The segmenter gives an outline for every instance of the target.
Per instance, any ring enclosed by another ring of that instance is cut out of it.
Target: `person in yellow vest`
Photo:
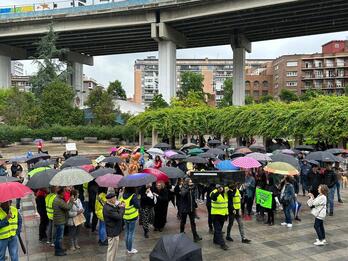
[[[22,219],[16,207],[11,206],[11,201],[1,203],[0,208],[0,260],[5,260],[6,249],[8,248],[9,253],[11,261],[19,261],[18,246],[18,239],[17,239],[21,229]]]
[[[49,244],[52,246],[54,246],[53,241],[53,232],[54,228],[53,219],[53,202],[57,195],[56,194],[56,187],[52,187],[50,188],[50,192],[47,196],[46,194],[45,201],[46,209],[48,220],[47,239],[47,244]]]
[[[135,188],[126,187],[123,194],[119,199],[121,203],[125,204],[125,212],[123,216],[123,219],[125,223],[125,239],[126,247],[128,254],[135,254],[139,251],[133,248],[133,244],[136,225],[137,220],[139,215],[139,209],[140,207],[139,202],[135,193]]]
[[[225,242],[222,235],[222,231],[225,220],[227,218],[228,214],[228,199],[224,189],[225,188],[218,184],[217,183],[215,191],[214,189],[210,194],[211,204],[211,214],[213,222],[214,231],[214,235],[213,240],[214,244],[218,244],[224,250],[228,250],[228,247]]]
[[[99,242],[98,240],[99,245],[103,246],[107,246],[108,244],[106,230],[106,228],[103,215],[103,208],[106,202],[106,198],[107,188],[98,187],[98,194],[96,198],[95,205],[95,212],[97,217],[99,221],[98,231],[99,235]]]
[[[231,231],[235,218],[237,221],[238,225],[242,243],[249,243],[252,241],[245,237],[244,229],[242,220],[241,215],[241,196],[236,183],[232,183],[229,187],[225,188],[228,200],[229,220],[227,228],[226,240],[227,240],[232,242],[233,240],[231,236]]]

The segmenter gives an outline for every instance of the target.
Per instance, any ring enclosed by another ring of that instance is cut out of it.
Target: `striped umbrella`
[[[249,157],[241,157],[232,161],[232,164],[235,166],[246,169],[257,168],[261,166],[261,165],[256,159]]]
[[[291,165],[287,163],[283,162],[270,162],[272,163],[268,163],[268,165],[264,167],[264,170],[271,173],[283,175],[292,175],[290,176],[298,175],[299,173],[297,169]]]

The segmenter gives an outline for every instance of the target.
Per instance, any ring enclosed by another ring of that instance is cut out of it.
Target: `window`
[[[297,77],[297,71],[288,71],[287,73],[287,77]]]
[[[246,96],[250,96],[250,91],[248,90],[246,90],[245,93]]]
[[[305,68],[312,68],[312,63],[310,62],[305,62]]]
[[[259,97],[259,91],[255,91],[254,89],[253,94],[254,97]]]
[[[260,86],[259,81],[254,81],[253,85],[254,89],[258,89]]]
[[[269,86],[269,85],[268,81],[263,81],[262,86],[264,88],[268,88]]]
[[[262,91],[262,95],[264,96],[268,95],[268,91]]]
[[[336,42],[335,47],[336,49],[340,47],[341,46],[337,43]]]
[[[277,64],[275,67],[275,70],[278,70],[279,68],[279,66]]]
[[[250,81],[246,81],[245,84],[246,88],[249,88],[250,90]]]
[[[297,81],[287,81],[286,84],[287,87],[296,87],[297,85]]]
[[[293,67],[298,66],[298,62],[296,61],[288,61],[287,63],[287,67]]]

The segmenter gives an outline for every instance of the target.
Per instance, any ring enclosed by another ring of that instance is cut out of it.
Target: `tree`
[[[245,97],[245,105],[249,105],[254,103],[254,101],[253,97],[252,97],[248,95],[246,96]]]
[[[11,93],[11,89],[9,88],[5,88],[7,89],[0,89],[0,116],[2,112],[2,111],[6,106],[7,101]]]
[[[56,43],[58,39],[58,35],[54,32],[52,24],[49,27],[48,33],[42,37],[40,41],[36,43],[37,48],[34,62],[38,65],[38,70],[37,74],[32,77],[30,81],[31,83],[33,92],[39,97],[43,91],[45,87],[59,79],[62,81],[67,82],[68,70],[64,63],[60,62],[57,58],[62,58],[65,54],[67,50],[65,49],[57,49]]]
[[[307,101],[317,97],[324,94],[323,93],[321,90],[316,90],[308,89],[310,90],[306,90],[306,92],[305,92],[299,96],[299,100],[303,101]]]
[[[181,88],[177,93],[179,98],[182,99],[187,96],[190,91],[196,93],[200,95],[201,100],[204,100],[204,96],[203,85],[204,76],[201,74],[188,71],[189,72],[183,72],[181,75]]]
[[[8,90],[8,94],[7,98],[4,103],[2,110],[3,115],[7,124],[12,125],[25,125],[32,128],[39,127],[42,123],[42,111],[37,100],[35,98],[34,94],[25,92],[21,92],[18,88],[15,87]]]
[[[43,118],[45,123],[49,125],[57,124],[64,125],[70,125],[77,122],[81,122],[83,120],[80,118],[76,119],[75,117],[81,117],[82,114],[77,112],[78,109],[75,109],[73,105],[73,100],[75,95],[72,87],[68,85],[64,82],[56,80],[45,87],[42,93],[40,98],[41,102],[41,106],[43,113]]]
[[[169,106],[169,105],[163,98],[162,94],[155,94],[151,102],[148,107],[149,110],[155,110],[161,108],[165,108]]]
[[[218,105],[220,108],[233,105],[232,103],[233,89],[233,83],[232,79],[226,79],[224,82],[223,87],[223,91],[224,91],[222,100],[220,102]]]
[[[115,123],[115,119],[114,104],[112,98],[107,91],[106,91],[100,86],[98,86],[92,90],[89,94],[88,98],[87,99],[86,105],[90,107],[95,118],[95,123],[101,125],[111,125]]]
[[[291,102],[296,101],[298,100],[298,96],[292,91],[286,89],[282,89],[279,95],[280,100],[287,103]]]
[[[108,87],[107,90],[108,94],[113,95],[111,96],[117,99],[119,99],[126,100],[127,98],[126,93],[122,86],[122,83],[120,81],[116,80],[114,82],[110,82]]]
[[[191,91],[189,91],[187,95],[184,97],[180,99],[181,98],[177,97],[172,98],[171,103],[171,107],[185,107],[189,108],[194,107],[206,106],[207,105],[203,98],[203,101],[202,99],[201,92]]]
[[[347,84],[344,89],[344,92],[345,96],[348,96],[348,84]]]
[[[266,94],[268,95],[263,95],[261,96],[259,101],[261,102],[259,103],[266,103],[270,101],[273,101],[274,99],[272,95]]]

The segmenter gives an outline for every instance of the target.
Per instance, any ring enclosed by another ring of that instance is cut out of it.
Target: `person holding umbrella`
[[[285,222],[280,223],[282,226],[286,226],[289,228],[293,227],[292,226],[291,211],[296,199],[295,194],[294,188],[292,184],[292,177],[288,175],[285,178],[282,182],[282,186],[280,198],[280,202],[282,203],[285,216]]]
[[[327,186],[329,190],[328,196],[329,214],[329,216],[333,216],[334,206],[334,199],[336,186],[337,180],[337,176],[332,167],[332,163],[330,162],[326,162],[324,174],[324,181]]]
[[[189,216],[191,226],[191,230],[193,234],[194,242],[198,242],[199,241],[203,239],[198,235],[196,228],[195,219],[195,215],[196,217],[195,211],[197,207],[197,204],[195,200],[196,196],[194,184],[190,178],[186,178],[184,184],[181,189],[180,193],[181,197],[181,214],[180,233],[184,233],[187,216]]]
[[[221,185],[217,184],[215,190],[214,190],[210,193],[211,203],[211,213],[213,222],[214,230],[214,235],[213,242],[216,244],[220,245],[220,247],[224,250],[228,250],[228,247],[225,242],[222,235],[222,231],[224,223],[225,220],[229,213],[228,208],[228,199],[224,189]]]
[[[53,203],[57,195],[56,192],[56,187],[52,186],[50,189],[50,192],[47,196],[46,194],[45,200],[46,212],[48,219],[47,239],[47,241],[46,243],[51,245],[51,246],[55,246],[50,244],[52,244],[53,240],[53,232],[54,228],[53,219]]]
[[[10,254],[11,261],[19,261],[18,246],[18,241],[17,236],[20,234],[22,222],[22,218],[18,211],[15,207],[11,206],[11,201],[7,201],[0,204],[0,260],[5,260],[6,249],[8,248],[9,256]]]

